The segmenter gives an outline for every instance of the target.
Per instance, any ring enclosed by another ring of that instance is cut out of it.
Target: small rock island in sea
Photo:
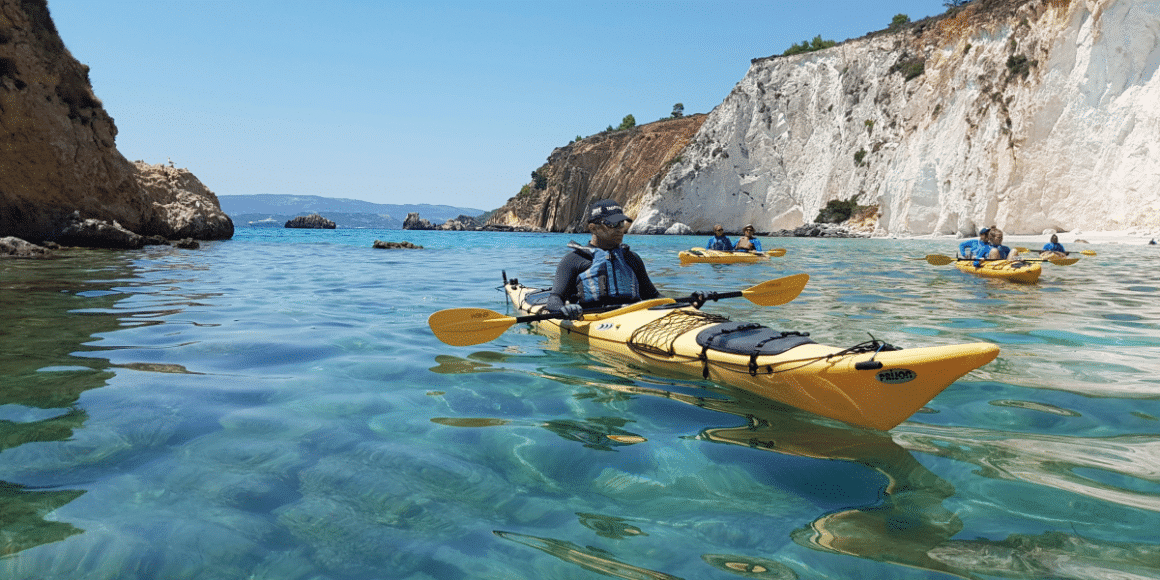
[[[336,229],[336,223],[316,213],[306,216],[300,216],[287,221],[284,227],[287,228],[327,229]]]

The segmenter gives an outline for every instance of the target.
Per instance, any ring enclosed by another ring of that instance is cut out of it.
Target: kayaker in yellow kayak
[[[736,243],[733,249],[737,251],[762,252],[761,242],[757,240],[754,225],[748,224],[743,228],[742,235]]]
[[[1010,248],[1002,244],[1004,235],[999,228],[992,226],[989,230],[987,237],[988,241],[988,245],[990,248],[986,257],[993,260],[996,259],[1019,260],[1018,251]]]
[[[967,259],[985,258],[990,250],[988,243],[988,236],[990,228],[985,227],[979,230],[979,235],[978,239],[966,240],[959,245],[958,258]]]
[[[722,224],[715,224],[713,230],[713,235],[707,241],[705,247],[706,249],[722,251],[730,251],[734,249],[733,242],[726,236]]]
[[[1059,242],[1057,234],[1052,234],[1050,238],[1050,242],[1044,245],[1040,253],[1040,257],[1044,259],[1067,257],[1068,253],[1065,249]]]
[[[624,212],[619,203],[610,199],[593,202],[587,212],[587,229],[593,235],[587,246],[569,245],[573,251],[560,260],[556,272],[549,298],[545,306],[548,311],[561,313],[572,319],[579,319],[583,314],[583,309],[598,306],[625,304],[661,297],[651,280],[642,259],[622,241],[632,221]],[[692,303],[698,308],[705,302],[702,298]]]

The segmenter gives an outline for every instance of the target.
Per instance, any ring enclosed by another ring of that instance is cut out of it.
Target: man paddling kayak
[[[1059,242],[1057,234],[1052,234],[1050,238],[1050,242],[1044,245],[1040,253],[1040,257],[1046,259],[1054,257],[1065,257],[1069,254]]]
[[[573,250],[559,262],[546,308],[551,312],[559,312],[572,319],[579,319],[586,307],[625,304],[662,297],[650,279],[642,259],[622,241],[633,220],[626,215],[619,203],[610,199],[595,201],[587,211],[587,229],[593,235],[587,246],[569,245]],[[692,302],[697,309],[704,303],[704,298]]]
[[[960,244],[958,253],[960,258],[968,259],[981,258],[985,258],[989,252],[990,248],[987,243],[990,229],[985,227],[979,230],[979,239],[967,240]]]
[[[705,245],[706,249],[722,251],[730,251],[734,249],[733,244],[726,234],[721,224],[715,224],[713,230],[713,235],[707,241]]]
[[[756,237],[755,229],[753,225],[749,224],[744,227],[741,238],[736,243],[733,249],[736,251],[741,251],[762,252],[761,242]]]

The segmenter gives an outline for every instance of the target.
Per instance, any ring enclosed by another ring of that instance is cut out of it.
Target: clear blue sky
[[[188,168],[218,195],[273,193],[352,198],[379,203],[430,203],[491,210],[513,197],[555,148],[618,124],[629,113],[641,124],[669,116],[675,103],[683,103],[686,114],[710,112],[745,75],[752,59],[781,53],[792,44],[818,36],[839,41],[884,28],[900,12],[915,20],[945,12],[942,0],[799,0],[575,1],[565,0],[483,1],[412,0],[408,2],[319,0],[49,0],[50,12],[67,47],[80,62],[89,65],[94,91],[118,125],[117,147],[127,158]]]

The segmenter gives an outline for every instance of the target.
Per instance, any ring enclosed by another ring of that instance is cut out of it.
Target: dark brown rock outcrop
[[[559,232],[581,230],[585,209],[593,201],[601,199],[615,199],[623,205],[631,216],[637,214],[637,204],[650,187],[662,178],[706,119],[706,115],[698,114],[679,118],[662,120],[626,130],[605,132],[572,143],[554,150],[545,165],[535,171],[541,178],[531,182],[490,217],[486,225]]]
[[[386,242],[379,240],[375,240],[372,247],[376,249],[423,249],[423,246],[414,244],[408,241],[398,242]]]
[[[433,230],[437,228],[428,220],[420,218],[418,212],[409,212],[404,222],[402,228],[405,230]]]
[[[336,223],[316,213],[306,216],[299,216],[287,221],[284,227],[289,228],[318,229],[336,229]]]
[[[216,196],[185,170],[129,162],[115,149],[116,126],[91,88],[87,68],[70,55],[52,21],[45,0],[0,0],[0,144],[0,236],[14,236],[33,242],[67,238],[69,244],[105,246],[116,238],[109,234],[118,227],[140,236],[175,238],[225,239],[233,236],[233,223],[221,210]],[[105,227],[87,227],[88,220],[100,221]],[[91,242],[85,237],[91,232],[96,236]]]

